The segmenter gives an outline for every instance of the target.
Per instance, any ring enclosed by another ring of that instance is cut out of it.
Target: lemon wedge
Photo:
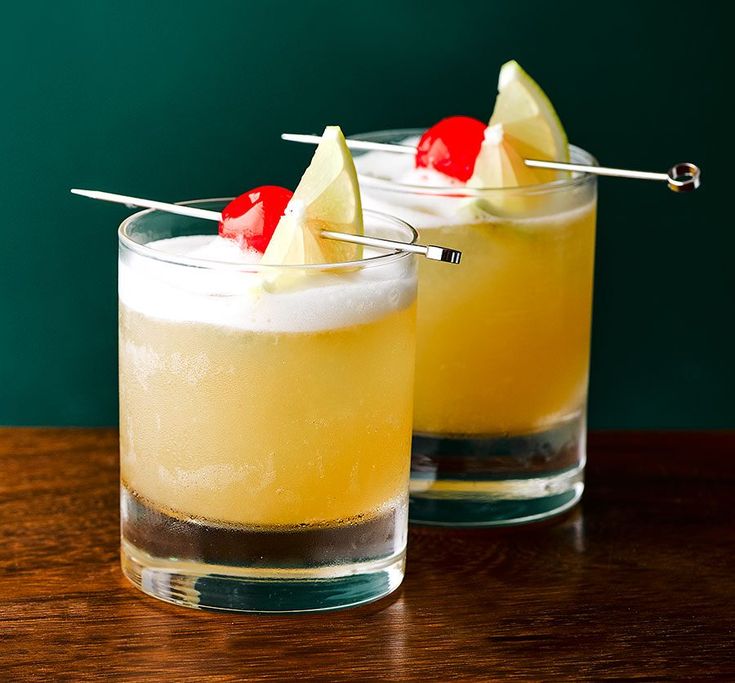
[[[542,182],[538,179],[538,170],[525,165],[523,157],[518,152],[507,134],[503,124],[497,123],[486,128],[480,154],[476,159],[473,175],[468,184],[477,187],[514,187]]]
[[[565,132],[551,102],[535,81],[524,71],[516,61],[510,61],[501,66],[498,83],[498,96],[472,176],[468,182],[471,187],[513,187],[548,182],[560,177],[558,172],[527,167],[522,160],[527,159],[569,161],[569,147]]]
[[[516,61],[509,61],[500,68],[498,86],[498,95],[495,106],[489,125],[502,124],[510,142],[521,157],[548,160],[569,161],[568,140],[560,120],[551,102],[541,88],[520,66]]]
[[[361,201],[355,166],[341,130],[338,126],[327,126],[310,164],[303,176],[274,232],[261,260],[262,265],[279,265],[322,264],[357,260],[362,257],[362,246],[321,238],[320,230],[331,230],[364,235]]]

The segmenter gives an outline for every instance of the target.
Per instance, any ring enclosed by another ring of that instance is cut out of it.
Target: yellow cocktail
[[[395,589],[404,574],[415,347],[416,265],[413,255],[380,252],[350,263],[303,266],[271,266],[249,261],[237,245],[216,235],[200,233],[210,224],[190,218],[145,211],[126,221],[120,231],[120,413],[122,550],[124,571],[140,588],[162,599],[185,605],[263,611],[291,611],[332,608],[371,600]],[[412,242],[415,233],[399,220],[365,214],[369,234]],[[225,202],[208,202],[203,207],[220,210]]]
[[[539,218],[497,221],[422,229],[421,236],[425,241],[450,244],[464,253],[463,264],[451,277],[427,263],[420,264],[421,303],[419,309],[414,430],[421,434],[478,437],[539,432],[581,411],[586,396],[589,352],[595,224],[595,206],[592,202],[565,213]]]
[[[415,408],[411,494],[411,519],[418,522],[455,525],[489,525],[518,523],[544,517],[572,506],[581,496],[584,462],[585,411],[588,379],[595,233],[596,185],[594,177],[578,175],[531,187],[484,189],[452,183],[435,172],[414,168],[410,156],[370,151],[356,157],[365,206],[402,217],[417,228],[422,242],[446,244],[463,252],[462,264],[451,272],[427,262],[420,264]],[[360,139],[414,145],[422,131],[405,130],[359,135]],[[581,163],[595,163],[583,150],[572,148],[573,159]]]
[[[122,299],[120,311],[121,479],[130,494],[178,519],[195,518],[201,523],[268,529],[357,524],[393,514],[405,504],[409,462],[406,451],[411,432],[411,392],[415,305],[411,302],[365,323],[312,331],[251,331],[202,322],[166,320],[128,307]]]

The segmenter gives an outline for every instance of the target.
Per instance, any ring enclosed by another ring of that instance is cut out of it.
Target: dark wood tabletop
[[[238,615],[190,610],[158,602],[129,586],[118,568],[117,433],[111,430],[80,430],[0,428],[0,681],[112,679],[116,680],[209,681],[314,679],[329,680],[546,680],[550,679],[735,680],[735,433],[594,433],[590,440],[587,487],[582,506],[551,524],[504,530],[457,531],[414,527],[410,533],[407,578],[395,595],[363,607],[338,612],[291,616]]]

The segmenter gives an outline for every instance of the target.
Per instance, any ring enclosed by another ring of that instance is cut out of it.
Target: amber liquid
[[[423,241],[436,244],[446,244],[463,251],[461,267],[451,270],[426,262],[420,264],[415,414],[415,430],[418,434],[480,436],[528,433],[542,430],[582,410],[586,395],[589,359],[595,226],[595,205],[547,218],[507,220],[419,230]]]
[[[170,322],[146,316],[120,304],[120,331],[121,477],[124,488],[165,513],[218,525],[229,524],[262,529],[306,525],[340,524],[343,520],[379,516],[401,504],[407,489],[412,413],[414,305],[364,325],[306,333],[251,332],[199,323]]]

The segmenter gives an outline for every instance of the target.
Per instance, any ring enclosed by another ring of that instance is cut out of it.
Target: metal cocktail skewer
[[[677,163],[664,173],[639,171],[561,162],[530,159],[524,159],[526,166],[555,170],[576,171],[598,175],[637,179],[666,181],[670,190],[677,192],[689,192],[698,188],[700,184],[701,169],[696,165],[689,162]],[[346,142],[349,149],[390,152],[402,154],[416,154],[416,148],[410,145],[382,143],[348,138]],[[282,133],[282,140],[312,144],[318,144],[321,140],[321,136],[305,134]]]
[[[425,256],[428,259],[456,264],[460,263],[461,257],[461,252],[453,249],[434,245],[413,244],[404,242],[364,235],[358,235],[326,230],[322,230],[320,234],[324,238],[379,248],[413,253]],[[208,210],[177,204],[167,203],[101,191],[74,189],[69,190],[74,194],[94,199],[144,208],[156,209],[161,211],[219,222],[221,218],[221,212]]]

